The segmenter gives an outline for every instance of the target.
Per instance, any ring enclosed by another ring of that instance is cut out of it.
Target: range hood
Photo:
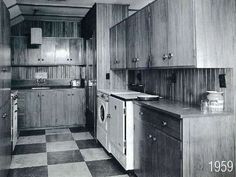
[[[40,28],[31,28],[31,44],[34,45],[41,45],[42,43],[42,29]]]

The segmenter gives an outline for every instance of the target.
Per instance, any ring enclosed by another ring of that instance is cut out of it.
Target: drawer
[[[156,128],[169,135],[177,139],[181,139],[181,120],[164,113],[151,109],[141,106],[135,105],[134,108],[134,115],[136,119],[140,119],[143,121],[150,123]]]

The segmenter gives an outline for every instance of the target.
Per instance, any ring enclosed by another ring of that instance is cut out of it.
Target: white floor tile
[[[50,142],[46,144],[47,152],[53,152],[62,151],[77,150],[79,149],[75,141],[67,141],[65,142]]]
[[[73,138],[76,140],[83,140],[94,139],[92,135],[88,132],[82,132],[78,133],[72,133]]]
[[[12,159],[11,167],[10,168],[12,169],[17,168],[34,167],[39,166],[43,166],[47,165],[47,154],[45,153],[36,153],[34,154],[30,154],[18,155],[14,155]]]
[[[71,133],[69,129],[50,129],[45,131],[46,133],[46,135],[55,134],[62,134]]]
[[[46,143],[46,140],[45,135],[38,135],[36,136],[22,136],[18,138],[17,143],[18,145],[27,144],[33,144],[42,143]]]
[[[51,165],[48,166],[48,177],[92,177],[92,176],[85,162],[79,162],[77,163],[69,163],[65,164]]]
[[[110,159],[111,157],[107,155],[107,153],[102,149],[104,148],[91,148],[89,149],[82,149],[80,150],[83,157],[85,161],[92,161],[101,160]]]

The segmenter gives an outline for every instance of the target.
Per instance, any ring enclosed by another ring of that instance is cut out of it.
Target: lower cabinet
[[[10,168],[11,158],[11,119],[10,104],[10,100],[3,105],[0,105],[0,177],[4,177],[7,176],[8,170]]]
[[[57,90],[25,90],[19,91],[19,117],[18,115],[19,121],[19,129],[36,128],[40,128],[62,126],[74,126],[78,125],[85,126],[85,89],[59,89]]]
[[[141,119],[141,117],[136,117],[135,122],[135,134],[134,138],[135,146],[135,158],[134,162],[135,168],[135,172],[138,177],[180,177],[180,171],[181,159],[180,148],[181,142],[175,139],[160,131],[152,124],[148,122],[144,121],[146,119]]]

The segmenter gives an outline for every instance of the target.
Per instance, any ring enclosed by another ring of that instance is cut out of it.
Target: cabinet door
[[[71,106],[71,110],[70,125],[85,125],[85,91],[86,90],[82,89],[71,90],[71,98],[72,102]]]
[[[168,50],[168,54],[172,55],[169,65],[172,66],[194,66],[196,63],[194,55],[194,31],[193,26],[194,28],[193,22],[194,24],[193,15],[193,1],[185,0],[168,0]]]
[[[28,59],[25,64],[32,65],[40,65],[41,63],[42,58],[41,57],[41,45],[29,45],[27,50],[28,52]],[[43,55],[42,57],[44,57]]]
[[[54,101],[56,101],[56,93],[55,91],[51,91],[45,90],[40,92],[41,104],[41,109],[40,113],[41,119],[41,127],[51,127],[56,125],[56,104],[58,104]]]
[[[147,6],[135,14],[136,19],[135,36],[135,49],[136,61],[135,59],[136,67],[139,68],[144,68],[149,67],[150,46],[149,34],[150,22],[149,14],[150,14],[149,6]]]
[[[56,91],[55,94],[56,94],[55,103],[54,102],[55,106],[55,115],[56,113],[55,122],[55,126],[61,126],[65,125],[65,121],[64,110],[65,112],[64,103],[64,91]]]
[[[156,138],[158,146],[154,149],[156,154],[153,159],[154,159],[153,163],[155,167],[154,169],[153,167],[154,176],[167,177],[181,177],[181,155],[182,157],[181,148],[181,142],[165,134],[158,130],[156,132]]]
[[[57,38],[56,41],[56,47],[55,51],[56,49],[55,60],[55,64],[70,64],[69,51],[69,39]]]
[[[126,41],[127,47],[127,59],[126,64],[127,62],[127,68],[134,68],[136,67],[135,60],[136,56],[135,53],[135,49],[136,45],[135,41],[137,29],[136,26],[136,18],[134,14],[133,16],[132,16],[128,18],[126,24],[127,22],[127,37]]]
[[[74,39],[69,39],[69,52],[70,64],[79,65],[83,65],[85,64],[84,57],[84,46],[83,39],[81,38],[76,38]]]
[[[29,60],[28,55],[27,47],[28,39],[27,37],[12,37],[11,40],[11,50],[12,64],[15,65],[25,65],[28,61]]]
[[[116,61],[117,65],[116,68],[125,69],[126,67],[126,21],[124,21],[122,22],[117,25],[116,40],[116,55],[117,63]]]
[[[0,154],[1,152],[0,161],[0,175],[1,177],[5,177],[4,173],[6,173],[10,166],[11,160],[11,119],[10,104],[10,100],[9,102],[5,104],[1,109],[0,107],[0,128],[1,128],[0,132],[0,136],[1,140],[0,143]]]
[[[41,65],[51,65],[55,63],[55,39],[57,38],[48,37],[44,37],[42,42],[41,49],[41,59],[40,61]]]
[[[135,174],[139,177],[160,177],[157,175],[158,176],[153,176],[155,168],[158,166],[154,166],[153,161],[154,156],[157,156],[154,153],[157,147],[157,145],[156,141],[153,141],[153,138],[157,138],[155,136],[155,129],[150,124],[145,122],[140,119],[140,117],[135,117],[135,123],[134,144],[135,142],[134,149],[134,163],[135,169],[134,167]]]
[[[110,140],[113,148],[111,148],[112,154],[113,152],[116,157],[116,152],[117,151],[124,154],[125,152],[125,147],[124,145],[126,137],[125,130],[124,125],[125,127],[125,116],[124,112],[125,106],[125,102],[116,98],[112,97],[109,97],[109,109],[111,117],[109,121],[110,127],[112,127],[112,130],[108,130],[110,131],[108,133],[111,138]],[[115,152],[114,150],[115,148]]]
[[[72,111],[71,113],[72,107],[71,109],[72,103],[72,98],[71,94],[72,94],[70,90],[65,90],[63,91],[64,93],[63,99],[64,103],[64,119],[65,119],[64,123],[66,123],[63,125],[70,125],[71,120],[70,122],[70,120],[72,116]]]
[[[23,127],[21,128],[39,128],[41,127],[41,123],[40,110],[41,112],[40,105],[40,92],[38,91],[28,91],[30,92],[25,92],[25,108],[24,106],[25,111],[24,120],[20,120],[23,121]]]
[[[116,69],[117,65],[117,26],[116,26],[110,29],[110,65],[111,69]]]
[[[93,65],[93,59],[92,44],[92,40],[90,39],[88,40],[86,40],[86,64],[89,65]]]
[[[160,0],[155,2],[150,5],[150,37],[151,57],[151,67],[155,67],[168,66],[169,62],[167,56],[168,47],[167,44],[167,30],[168,14],[167,1],[165,0]],[[165,58],[162,57],[165,55]]]

